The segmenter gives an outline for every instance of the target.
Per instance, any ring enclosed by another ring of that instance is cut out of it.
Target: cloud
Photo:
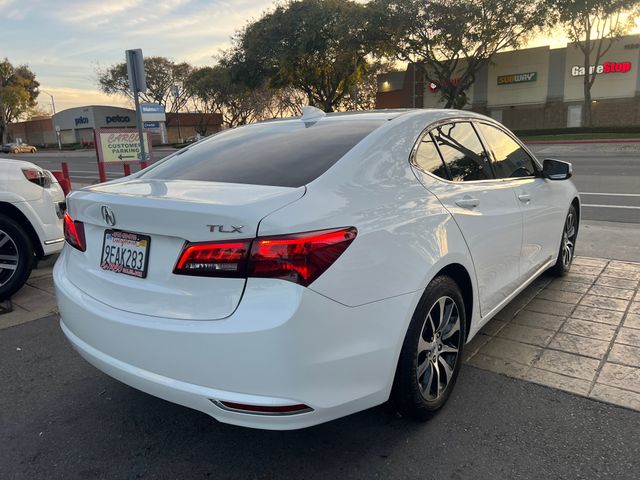
[[[109,105],[126,107],[131,108],[131,102],[128,98],[121,96],[113,96],[107,95],[95,89],[62,88],[58,87],[49,87],[46,85],[41,85],[41,93],[38,98],[38,103],[40,107],[46,111],[51,111],[51,97],[44,92],[53,95],[57,112],[74,107],[86,105]]]

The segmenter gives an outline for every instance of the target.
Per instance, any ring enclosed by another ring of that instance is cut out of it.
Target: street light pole
[[[53,113],[52,120],[52,126],[53,126],[56,133],[57,141],[59,150],[61,150],[61,142],[59,130],[56,127],[54,123],[54,117],[56,113],[56,111],[54,97],[51,93],[42,90],[38,90],[41,92],[46,94],[50,96],[51,100]]]

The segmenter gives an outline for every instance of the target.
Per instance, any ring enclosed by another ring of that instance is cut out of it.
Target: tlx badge
[[[228,227],[224,225],[207,225],[208,228],[209,226],[210,232],[227,233],[242,233],[242,228],[243,230],[244,226],[235,226],[231,225],[230,228],[226,228]]]

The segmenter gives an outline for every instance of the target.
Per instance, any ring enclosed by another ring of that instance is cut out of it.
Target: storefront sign
[[[537,72],[529,72],[527,73],[514,74],[499,76],[497,78],[497,85],[505,85],[522,83],[533,82],[537,81]]]
[[[595,72],[597,74],[620,73],[626,73],[630,71],[632,66],[631,62],[605,62],[604,64],[596,65],[591,65],[589,69],[589,74],[593,74]],[[585,66],[574,65],[571,70],[571,74],[573,77],[584,76],[585,74]]]
[[[105,118],[107,126],[111,123],[130,123],[131,121],[130,117],[127,115],[114,115],[110,116],[106,116]]]
[[[120,162],[131,162],[143,160],[141,157],[139,135],[137,130],[132,128],[121,128],[117,129],[111,128],[105,128],[103,129],[95,129],[96,148],[99,162],[109,163]],[[144,138],[146,145],[146,152],[148,159],[151,151],[151,143],[149,136],[145,131]]]
[[[87,124],[89,124],[89,120],[88,117],[82,116],[81,116],[74,119],[75,126]]]
[[[144,122],[165,122],[166,120],[165,107],[159,104],[142,103],[140,105],[141,117]]]

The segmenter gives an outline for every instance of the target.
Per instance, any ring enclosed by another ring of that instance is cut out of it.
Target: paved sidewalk
[[[640,282],[640,263],[623,262],[597,258],[577,257],[569,275],[560,280],[544,276],[537,280],[487,324],[467,347],[465,358],[470,365],[633,409],[640,410],[640,294],[638,290]]]
[[[535,281],[485,326],[466,348],[465,361],[472,366],[555,388],[640,411],[640,263],[585,257],[576,257],[570,275],[558,280],[545,275]],[[27,284],[13,299],[14,312],[0,315],[0,330],[35,320],[56,312],[56,307],[51,276],[54,259],[50,259],[33,272]]]
[[[38,268],[33,270],[26,284],[13,296],[11,300],[13,311],[0,315],[0,330],[6,328],[35,320],[57,312],[57,308],[52,280],[52,271],[57,255],[55,255],[39,263]]]

